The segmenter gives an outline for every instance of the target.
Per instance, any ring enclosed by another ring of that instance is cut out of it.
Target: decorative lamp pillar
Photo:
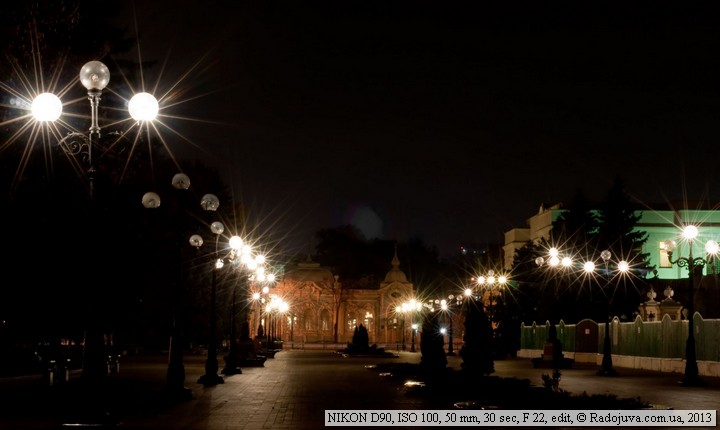
[[[186,376],[183,361],[184,340],[182,330],[179,324],[179,311],[182,293],[180,287],[184,284],[183,261],[183,247],[184,241],[180,239],[183,232],[183,224],[180,217],[176,217],[178,223],[175,227],[177,239],[177,281],[171,293],[171,309],[172,317],[168,356],[168,366],[166,374],[166,383],[164,391],[170,398],[188,400],[192,398],[192,390],[184,385]],[[179,192],[178,199],[183,202],[185,196],[181,195],[190,188],[190,178],[185,173],[179,173],[174,175],[171,182],[174,189]],[[156,192],[146,192],[142,198],[142,204],[145,208],[155,210],[161,206],[161,198]],[[202,238],[198,235],[199,243],[191,239],[190,244],[195,247],[202,245]]]
[[[219,237],[224,231],[224,227],[222,223],[216,221],[211,223],[210,228],[215,237],[215,248],[213,254],[214,262],[211,279],[210,317],[207,358],[205,365],[205,374],[198,379],[198,383],[208,386],[224,383],[224,379],[218,374],[217,347],[216,307],[217,291],[217,273],[224,265],[224,259],[218,258],[218,251]],[[213,213],[219,208],[219,199],[214,194],[205,194],[201,200],[201,207],[209,213]]]
[[[673,261],[672,257],[676,247],[676,243],[671,240],[665,241],[665,247],[671,264],[676,264],[680,267],[686,267],[688,271],[688,313],[687,317],[688,325],[688,336],[686,342],[685,357],[686,361],[683,379],[680,381],[683,385],[690,386],[702,385],[703,381],[700,379],[696,353],[696,345],[694,329],[694,315],[695,311],[694,300],[695,289],[694,282],[694,278],[696,269],[705,266],[710,257],[717,255],[720,249],[717,242],[713,240],[706,241],[705,248],[708,259],[693,256],[693,242],[699,233],[698,228],[693,225],[688,225],[683,230],[682,235],[688,244],[688,257],[679,257]]]

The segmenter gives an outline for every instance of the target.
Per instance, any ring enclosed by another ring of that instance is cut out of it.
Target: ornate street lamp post
[[[611,288],[612,274],[609,267],[609,263],[612,256],[610,250],[603,250],[600,255],[603,262],[604,268],[605,287],[603,291],[607,300],[607,314],[605,320],[605,329],[603,345],[603,356],[601,369],[598,371],[598,375],[605,376],[617,376],[617,371],[613,369],[611,340],[610,333],[611,305],[612,306],[613,293],[609,291]],[[617,268],[618,274],[622,275],[628,273],[630,269],[628,261],[621,260],[617,264]],[[594,272],[596,267],[594,262],[588,261],[583,264],[583,270],[589,274]]]
[[[405,302],[400,305],[396,306],[396,313],[401,314],[402,316],[402,348],[403,352],[406,348],[405,327],[405,319],[407,314],[409,314],[411,318],[411,331],[412,329],[411,337],[412,341],[411,346],[411,352],[415,352],[415,331],[417,328],[417,326],[413,324],[413,312],[419,312],[422,308],[422,303],[413,299],[412,299],[407,302]]]
[[[270,326],[267,330],[268,332],[267,348],[268,357],[273,358],[276,352],[275,343],[281,333],[279,328],[277,327],[278,317],[284,315],[289,309],[289,304],[279,297],[276,296],[271,298],[269,303],[267,303],[265,312],[267,316]]]
[[[177,283],[171,292],[171,304],[172,320],[168,356],[168,365],[166,376],[165,394],[172,398],[187,400],[192,398],[192,390],[184,385],[186,376],[183,361],[184,340],[183,331],[178,320],[180,318],[179,311],[181,307],[182,286],[185,282],[185,274],[183,270],[183,244],[187,244],[181,237],[184,232],[184,224],[181,217],[176,215],[176,235],[178,256]],[[190,187],[190,179],[185,173],[178,173],[172,177],[172,187],[180,193],[186,192]],[[161,206],[161,197],[156,193],[151,191],[144,194],[142,198],[142,203],[145,208],[155,210]],[[190,241],[191,246],[198,246],[202,244],[201,237],[199,245],[196,238],[191,236]],[[181,202],[185,200],[183,194],[178,194],[178,198]]]
[[[479,275],[476,280],[478,287],[488,292],[488,302],[489,316],[493,333],[493,337],[495,337],[495,323],[494,304],[496,300],[497,291],[502,290],[508,282],[508,276],[503,274],[496,275],[494,270],[490,270],[484,275]]]
[[[416,333],[418,328],[418,324],[416,323],[412,323],[411,326],[412,331],[411,336],[411,352],[416,352],[415,343],[416,337]]]
[[[405,331],[405,310],[403,309],[403,305],[397,305],[395,311],[396,309],[396,314],[401,315],[401,340],[402,350],[404,351],[406,350]]]
[[[98,111],[102,93],[110,81],[110,71],[101,61],[90,61],[83,65],[79,74],[79,80],[86,89],[90,106],[90,126],[87,132],[72,131],[57,142],[73,163],[77,170],[82,172],[87,181],[91,207],[91,230],[97,231],[95,224],[99,222],[98,218],[99,214],[96,192],[96,180],[97,172],[94,152],[101,136],[101,129],[98,122]],[[85,381],[96,382],[102,380],[107,373],[108,366],[106,360],[104,333],[94,315],[103,312],[99,309],[100,303],[93,303],[94,309],[88,310],[89,314],[93,314],[85,327],[82,376]],[[51,93],[41,93],[33,99],[31,107],[32,116],[36,121],[44,123],[54,122],[62,116],[63,104],[59,97]],[[157,100],[148,93],[138,93],[128,103],[130,116],[141,126],[156,117],[159,109]],[[98,262],[94,252],[96,248],[93,244],[90,259],[91,257],[90,271],[98,271]],[[97,278],[95,273],[91,273],[90,279],[94,282]],[[49,134],[55,136],[58,130],[54,127]],[[114,133],[121,137],[123,133]]]
[[[448,336],[448,350],[447,355],[451,356],[455,356],[453,341],[453,325],[454,313],[453,308],[458,308],[462,303],[462,296],[450,294],[446,299],[431,299],[425,305],[429,310],[431,312],[441,311],[443,314],[444,321],[448,322],[448,327],[441,329],[442,334]]]
[[[448,318],[449,322],[449,326],[447,334],[448,334],[448,351],[447,355],[451,356],[455,355],[454,351],[453,338],[453,315],[448,315],[449,311],[448,301],[444,299],[441,302],[441,309],[444,313],[444,315]],[[452,301],[455,296],[451,295],[447,298]]]
[[[617,376],[617,371],[613,369],[612,358],[612,351],[610,331],[611,307],[615,289],[612,287],[613,271],[610,267],[612,253],[608,250],[603,250],[600,255],[604,269],[602,275],[604,279],[604,286],[602,290],[606,300],[605,330],[603,344],[603,355],[601,368],[597,373],[602,376]],[[554,247],[549,250],[548,258],[538,257],[535,261],[538,266],[548,265],[552,268],[558,268],[571,269],[575,267],[575,263],[571,257],[567,256],[561,256],[560,251]],[[620,260],[615,263],[617,276],[625,276],[630,273],[630,267],[628,262],[624,260]],[[582,270],[585,276],[590,276],[595,273],[597,267],[594,261],[586,261],[582,263]]]
[[[235,258],[236,265],[243,297],[249,290],[250,282],[262,284],[274,282],[275,275],[266,273],[265,265],[266,259],[264,255],[253,255],[253,249],[239,237],[235,236],[231,239],[236,241],[231,247],[241,254]],[[242,373],[239,360],[238,342],[250,342],[250,325],[255,323],[249,321],[246,307],[242,307],[242,328],[240,337],[236,336],[237,294],[237,285],[233,285],[230,324],[230,343],[229,352],[226,359],[226,364],[222,372],[224,375],[238,374]],[[261,295],[257,293],[257,297],[254,293],[251,304],[255,304]],[[269,289],[266,285],[262,290],[264,294],[269,293]]]
[[[218,251],[219,237],[224,231],[224,227],[222,223],[216,221],[211,223],[210,228],[215,237],[215,247],[212,255],[215,261],[211,277],[210,319],[207,357],[205,367],[205,374],[199,378],[198,383],[208,386],[224,383],[224,379],[218,374],[217,347],[216,309],[217,293],[217,272],[224,267],[224,258],[218,258]],[[214,194],[205,194],[200,202],[203,209],[209,212],[215,212],[219,206],[219,200]],[[202,244],[202,240],[199,240],[198,248]]]
[[[496,335],[498,324],[496,323],[495,306],[498,294],[502,294],[503,290],[509,282],[509,278],[507,274],[503,273],[497,273],[493,270],[488,270],[486,273],[478,275],[475,279],[476,287],[481,290],[480,296],[484,307],[487,311],[487,315],[490,323],[490,327],[492,338],[492,343],[491,348],[495,354],[498,350]]]
[[[680,267],[686,267],[688,271],[688,313],[687,317],[688,325],[688,334],[685,353],[686,362],[684,376],[681,382],[683,385],[692,386],[701,385],[702,381],[699,377],[699,373],[696,355],[696,347],[694,329],[694,294],[695,290],[694,283],[695,270],[706,265],[708,259],[693,256],[693,241],[697,237],[699,232],[697,227],[693,225],[688,225],[683,230],[682,235],[688,244],[688,257],[679,257],[673,261],[672,256],[677,244],[671,240],[665,241],[665,247],[671,264],[676,264]],[[708,240],[705,245],[705,250],[708,256],[713,256],[717,255],[720,249],[717,242],[713,240]]]

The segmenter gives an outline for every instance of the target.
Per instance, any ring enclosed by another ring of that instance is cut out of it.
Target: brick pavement
[[[186,385],[193,390],[193,399],[177,403],[167,402],[161,395],[165,377],[163,356],[152,359],[127,358],[122,362],[120,374],[111,376],[106,386],[109,391],[96,391],[90,398],[79,396],[70,388],[41,386],[39,377],[15,378],[0,380],[0,404],[4,405],[0,418],[0,429],[58,429],[64,423],[80,422],[94,402],[107,406],[122,423],[122,428],[143,429],[315,429],[324,427],[324,410],[333,409],[427,409],[423,399],[405,395],[396,385],[381,379],[376,372],[367,371],[363,366],[385,360],[404,362],[418,362],[419,353],[401,352],[399,358],[389,359],[367,358],[344,358],[330,351],[292,351],[282,351],[259,368],[243,368],[243,374],[226,377],[224,384],[206,388],[196,382],[203,371],[204,358],[199,356],[185,357]],[[720,382],[711,378],[705,387],[681,387],[677,382],[681,376],[618,368],[619,377],[602,377],[595,374],[596,366],[587,366],[563,370],[560,387],[566,391],[592,394],[609,393],[624,397],[638,397],[655,404],[680,409],[716,409],[720,401]],[[526,379],[541,386],[541,375],[549,369],[533,369],[528,359],[496,360],[496,375]],[[449,357],[449,366],[459,369],[460,357]]]

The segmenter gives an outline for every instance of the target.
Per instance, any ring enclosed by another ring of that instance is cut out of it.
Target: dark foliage
[[[549,321],[556,323],[562,320],[568,323],[574,323],[584,318],[590,318],[602,323],[609,316],[618,316],[622,319],[631,319],[640,302],[645,278],[652,270],[648,265],[649,255],[641,252],[642,246],[647,240],[647,232],[634,230],[639,220],[638,208],[629,198],[622,181],[617,178],[601,203],[591,204],[585,198],[581,190],[577,191],[570,204],[563,207],[563,212],[554,223],[549,240],[531,243],[517,251],[514,260],[514,278],[518,283],[516,312],[526,324]],[[539,257],[547,258],[548,249],[554,246],[573,256],[578,261],[591,260],[597,262],[596,276],[586,277],[577,270],[552,271],[538,267],[534,260]],[[632,272],[625,276],[617,276],[618,263],[621,259],[630,262]],[[604,264],[600,254],[605,250],[611,251],[611,258]]]
[[[395,355],[384,350],[384,348],[379,348],[374,344],[369,346],[369,336],[366,328],[362,324],[356,326],[353,335],[352,342],[347,344],[347,347],[336,352],[348,355],[385,357],[395,357]]]
[[[573,249],[579,254],[584,254],[586,250],[594,248],[595,243],[594,236],[597,232],[598,221],[597,216],[591,204],[586,198],[582,190],[578,189],[568,205],[564,207],[565,211],[553,223],[552,235],[556,245],[566,249]]]
[[[423,321],[420,343],[421,355],[421,360],[420,364],[429,371],[438,371],[444,369],[447,365],[447,359],[444,348],[444,339],[440,329],[440,322],[441,314],[437,312],[427,314]]]
[[[351,345],[350,346],[351,349],[360,352],[364,352],[369,350],[369,336],[367,330],[361,323],[359,326],[355,327]]]
[[[465,333],[460,353],[463,360],[462,365],[462,369],[470,373],[482,375],[488,375],[494,372],[494,360],[492,348],[493,342],[493,334],[491,325],[487,315],[481,305],[474,301],[470,300],[465,306]]]

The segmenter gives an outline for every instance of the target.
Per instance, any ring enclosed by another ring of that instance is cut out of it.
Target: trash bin
[[[43,372],[43,377],[46,384],[53,386],[56,382],[56,378],[57,368],[55,360],[46,360]]]
[[[70,377],[70,359],[60,359],[56,360],[47,360],[47,362],[44,371],[44,379],[47,385],[58,385],[69,381]]]
[[[62,368],[58,370],[62,377],[58,376],[58,382],[68,382],[70,379],[70,365],[71,361],[68,357],[67,359],[62,360]]]

